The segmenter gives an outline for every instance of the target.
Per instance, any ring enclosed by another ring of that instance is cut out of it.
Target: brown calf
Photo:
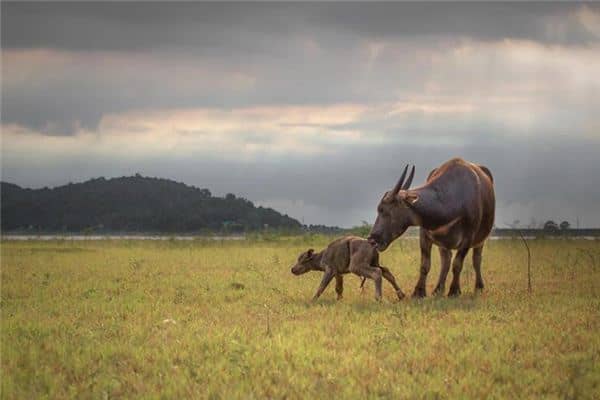
[[[379,255],[375,247],[361,237],[347,236],[336,240],[329,244],[327,248],[316,254],[312,248],[302,253],[291,270],[293,274],[300,275],[309,271],[323,271],[324,275],[317,291],[313,298],[313,302],[319,297],[334,277],[336,278],[336,291],[338,299],[342,299],[343,287],[343,274],[353,273],[361,277],[373,279],[375,283],[376,298],[381,300],[382,290],[382,277],[386,279],[394,288],[399,299],[403,298],[404,294],[397,284],[395,279],[389,270],[379,264]]]

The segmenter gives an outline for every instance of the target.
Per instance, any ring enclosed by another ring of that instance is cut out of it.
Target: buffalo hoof
[[[443,286],[437,285],[433,292],[433,295],[438,296],[439,296],[443,295],[445,287]]]
[[[415,287],[412,297],[415,298],[422,298],[426,297],[426,289],[423,287]]]
[[[448,297],[456,297],[460,295],[461,293],[460,287],[456,286],[451,286],[449,291],[448,293]]]
[[[399,300],[403,300],[406,296],[405,295],[401,290],[397,290],[396,293]]]

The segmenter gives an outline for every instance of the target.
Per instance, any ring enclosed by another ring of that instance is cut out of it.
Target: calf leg
[[[451,250],[440,247],[439,246],[439,250],[441,262],[441,268],[438,283],[434,290],[434,294],[439,295],[443,294],[445,289],[445,284],[450,267],[452,254]]]
[[[325,289],[329,284],[335,275],[335,273],[333,269],[329,267],[326,267],[325,270],[322,280],[318,289],[313,298],[313,301],[316,301]]]
[[[482,255],[483,246],[479,247],[473,248],[472,261],[476,276],[475,285],[475,290],[483,290],[484,285],[481,273],[481,269]]]
[[[341,274],[337,274],[335,275],[336,281],[336,286],[335,290],[337,294],[337,299],[340,300],[343,298],[343,277]]]
[[[388,268],[387,268],[383,266],[379,265],[380,270],[381,268],[383,278],[387,280],[394,288],[399,299],[400,300],[402,300],[405,296],[401,289],[398,285],[395,279],[395,278]]]
[[[359,276],[372,279],[374,280],[375,284],[376,299],[380,300],[382,296],[382,270],[379,268],[370,266],[365,263],[355,263],[351,262],[349,269],[351,272]]]
[[[413,293],[413,297],[426,297],[426,285],[427,275],[430,269],[431,263],[431,255],[432,241],[428,238],[423,229],[421,229],[420,234],[421,262],[420,272],[420,276],[416,286]]]
[[[450,289],[447,296],[457,296],[461,294],[460,283],[460,274],[463,266],[463,262],[465,257],[468,252],[469,248],[468,247],[457,250],[456,254],[452,263],[452,267],[453,277]]]

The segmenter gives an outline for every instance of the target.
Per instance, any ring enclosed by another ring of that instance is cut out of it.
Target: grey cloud
[[[259,51],[264,55],[269,53],[270,46],[276,41],[289,38],[300,32],[310,32],[312,28],[306,25],[306,18],[314,7],[302,4],[228,3],[170,2],[56,2],[10,3],[2,2],[2,48],[49,48],[73,51],[116,51],[179,50],[200,55],[226,55],[232,52],[249,57]]]
[[[582,4],[594,9],[600,8],[595,3],[543,3],[527,2],[478,4],[469,2],[411,3],[168,3],[127,2],[111,3],[88,2],[84,3],[23,3],[2,2],[2,48],[47,47],[74,50],[136,50],[169,46],[192,47],[199,51],[224,46],[238,47],[251,33],[253,40],[245,43],[260,46],[263,39],[270,41],[273,37],[297,32],[328,31],[338,37],[353,34],[365,37],[416,36],[423,35],[466,36],[483,39],[519,38],[546,42],[585,43],[594,38],[583,30],[572,30],[563,37],[549,36],[543,26],[544,18],[564,16]]]
[[[135,56],[114,65],[109,64],[111,55],[107,55],[103,65],[98,67],[85,63],[72,62],[58,68],[49,66],[27,83],[2,86],[2,113],[4,122],[14,122],[40,129],[50,121],[61,126],[70,126],[75,119],[88,127],[95,127],[103,115],[132,109],[204,107],[230,108],[266,104],[319,104],[381,100],[391,100],[393,93],[382,90],[382,79],[392,79],[387,83],[403,84],[406,89],[419,84],[416,73],[406,70],[394,78],[387,74],[373,80],[371,87],[359,88],[365,60],[359,60],[348,65],[347,60],[352,58],[359,49],[351,49],[340,49],[314,59],[315,65],[306,64],[307,60],[302,51],[293,52],[286,50],[285,56],[271,60],[251,60],[239,55],[229,55],[223,60],[208,60],[201,56],[175,55],[167,53],[150,53],[146,62],[135,61]],[[239,72],[246,74],[254,83],[242,89],[227,85],[227,79]],[[3,69],[4,78],[20,73],[20,65],[13,66],[5,62]],[[201,72],[193,72],[194,67],[203,67]]]
[[[56,3],[2,2],[2,44],[3,52],[2,119],[4,123],[17,123],[53,134],[72,134],[78,124],[94,130],[103,115],[133,109],[203,107],[231,108],[263,104],[324,104],[340,102],[366,103],[397,100],[403,95],[422,91],[429,80],[436,79],[463,91],[478,90],[480,79],[456,79],[462,67],[461,63],[437,71],[430,59],[415,61],[414,57],[423,49],[444,49],[463,36],[484,40],[512,37],[536,40],[545,43],[589,43],[594,38],[580,34],[586,29],[561,29],[562,35],[549,35],[543,24],[550,18],[564,17],[582,5],[571,3],[504,3],[484,4],[462,3],[287,3],[283,4],[249,3]],[[6,61],[10,50],[47,48],[71,51],[79,59],[58,67],[48,66],[28,76],[27,82],[11,85],[11,76],[21,74],[21,65],[12,65]],[[363,41],[380,39],[401,40],[401,50],[381,55],[377,65],[371,65]],[[240,71],[254,81],[247,89],[228,87],[221,81]],[[501,78],[508,82],[521,79],[521,71],[503,68]],[[479,71],[488,73],[487,80],[493,80],[494,65]],[[96,63],[81,61],[95,53]],[[598,4],[585,4],[589,9],[600,10]],[[125,57],[111,66],[110,58]],[[193,68],[205,68],[197,73]]]
[[[564,17],[583,3],[497,2],[482,3],[464,2],[432,2],[428,3],[408,2],[406,3],[385,3],[371,4],[355,3],[339,5],[329,5],[316,15],[315,19],[322,26],[335,26],[351,32],[356,32],[372,37],[425,36],[466,36],[486,40],[494,40],[506,38],[527,39],[541,42],[581,43],[597,40],[592,34],[583,30],[568,31],[564,37],[548,36],[544,24],[547,18]],[[598,4],[587,4],[593,8],[598,9]]]

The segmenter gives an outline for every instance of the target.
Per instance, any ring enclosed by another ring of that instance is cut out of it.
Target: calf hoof
[[[422,298],[426,297],[426,291],[425,287],[415,287],[412,297],[415,298]]]
[[[482,283],[476,283],[475,287],[475,291],[478,292],[482,292],[484,288],[484,284]]]
[[[451,286],[449,291],[448,293],[448,297],[456,297],[460,295],[461,294],[461,290],[460,287],[456,286]]]
[[[343,299],[343,296],[341,295],[337,295],[337,300],[339,301]]]
[[[443,295],[445,287],[443,286],[437,285],[433,292],[433,295],[438,296],[439,296]]]

